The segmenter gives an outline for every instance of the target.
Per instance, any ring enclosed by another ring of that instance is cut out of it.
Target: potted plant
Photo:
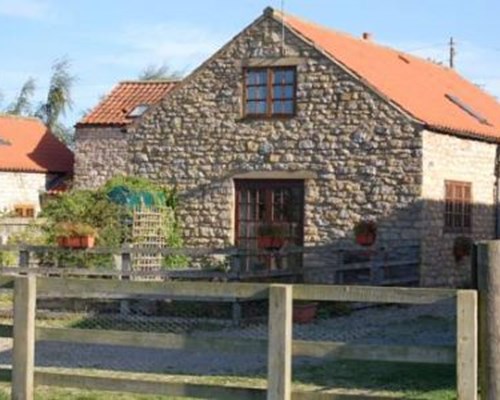
[[[296,301],[293,305],[292,317],[293,323],[304,324],[312,322],[315,318],[317,313],[318,303],[309,301]]]
[[[456,262],[460,261],[465,257],[471,256],[472,247],[473,243],[471,238],[466,236],[459,236],[455,238],[453,245],[453,254]]]
[[[354,227],[354,236],[356,239],[356,243],[362,246],[370,246],[374,243],[377,237],[377,226],[374,221],[368,220],[362,220],[357,223]]]
[[[96,234],[96,229],[86,223],[75,223],[66,221],[56,224],[55,229],[57,243],[60,247],[73,248],[90,248],[94,247]]]
[[[268,249],[279,249],[284,245],[287,234],[287,229],[283,225],[273,224],[268,224],[258,227],[258,247]]]

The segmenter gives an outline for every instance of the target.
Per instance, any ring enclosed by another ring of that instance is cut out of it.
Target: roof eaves
[[[459,137],[479,140],[492,143],[500,143],[500,132],[498,132],[498,137],[495,137],[490,134],[488,134],[477,132],[462,130],[447,126],[438,125],[434,124],[425,124],[425,128],[427,128],[438,133],[443,133],[448,134]]]
[[[0,171],[5,172],[19,172],[38,173],[42,173],[59,172],[63,172],[61,171],[50,171],[46,169],[42,168],[36,169],[37,168],[19,167],[0,167]]]
[[[274,12],[270,14],[275,21],[279,23],[283,22],[288,29],[300,39],[307,43],[317,51],[329,59],[341,68],[345,72],[360,82],[372,91],[376,95],[381,98],[414,122],[423,125],[426,123],[414,115],[408,110],[388,96],[382,92],[363,77],[343,63],[330,53],[305,36],[300,32],[286,22],[286,15],[283,20],[279,20],[284,16],[279,16]]]
[[[75,126],[75,128],[97,128],[101,127],[112,128],[112,127],[121,128],[128,126],[132,121],[125,123],[120,123],[112,122],[106,123],[102,122],[98,123],[92,122],[93,123],[78,122]]]

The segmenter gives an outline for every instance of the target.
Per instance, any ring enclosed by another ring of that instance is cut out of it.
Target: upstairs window
[[[252,117],[260,117],[293,116],[295,113],[296,91],[296,71],[295,67],[271,67],[269,68],[249,68],[245,70],[245,91],[244,95],[245,115]]]
[[[445,231],[450,232],[470,232],[472,225],[472,184],[468,182],[445,181]]]

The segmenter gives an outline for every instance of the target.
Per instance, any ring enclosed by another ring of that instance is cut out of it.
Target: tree
[[[41,119],[51,130],[60,139],[70,147],[72,147],[73,141],[73,129],[65,126],[61,121],[61,117],[65,115],[66,111],[72,108],[73,103],[71,93],[76,77],[70,73],[70,69],[71,65],[68,59],[64,58],[55,61],[52,67],[52,74],[47,95],[46,100],[40,104],[35,112],[33,112],[32,105],[32,99],[36,90],[35,79],[29,78],[23,85],[17,97],[3,112],[10,114],[26,116],[35,116]]]
[[[168,65],[164,64],[158,65],[151,64],[142,70],[139,76],[139,80],[145,81],[158,80],[178,80],[182,78],[183,73],[180,71],[173,71]]]
[[[72,87],[76,79],[70,72],[70,61],[64,58],[55,62],[52,67],[52,75],[47,96],[46,101],[40,105],[35,115],[40,118],[52,129],[56,127],[61,117],[64,116],[67,110],[72,108],[73,102],[71,96]]]
[[[35,81],[31,76],[23,85],[15,101],[6,109],[6,113],[16,115],[32,115],[32,99],[36,89]]]

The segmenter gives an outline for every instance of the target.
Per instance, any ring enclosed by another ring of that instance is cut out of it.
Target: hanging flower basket
[[[376,237],[376,235],[374,234],[362,234],[357,236],[356,235],[356,240],[357,244],[361,245],[366,247],[371,246],[375,243]]]
[[[257,244],[259,248],[264,249],[277,249],[281,248],[285,244],[285,240],[287,235],[287,231],[285,227],[281,225],[263,225],[258,228]]]
[[[371,246],[375,243],[376,239],[377,231],[377,227],[374,221],[362,220],[356,224],[354,228],[354,232],[356,243],[362,246],[366,247]]]
[[[303,303],[295,303],[293,306],[293,316],[292,318],[294,323],[303,324],[310,323],[315,319],[317,312],[318,303],[314,302],[307,302]]]
[[[258,247],[266,249],[271,248],[281,248],[284,244],[284,239],[282,238],[278,238],[270,236],[259,236],[258,239]]]
[[[473,242],[470,237],[463,236],[459,236],[455,238],[453,246],[453,254],[456,262],[460,262],[463,258],[471,256]]]

